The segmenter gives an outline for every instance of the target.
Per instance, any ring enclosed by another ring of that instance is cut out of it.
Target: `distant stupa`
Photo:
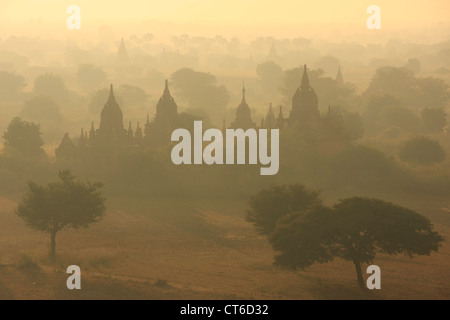
[[[314,90],[310,85],[309,79],[307,71],[307,67],[308,66],[304,65],[304,70],[302,78],[300,87],[296,91],[292,99],[292,107],[290,119],[293,123],[297,122],[303,125],[314,125],[320,118],[320,114],[318,108],[318,98]]]
[[[345,84],[342,74],[340,66],[339,67],[338,72],[336,77],[336,81],[339,85],[343,85]]]
[[[124,43],[124,39],[122,37],[121,42],[118,51],[117,56],[119,63],[124,64],[128,64],[129,62],[129,58],[127,50]]]
[[[245,130],[251,128],[255,128],[256,124],[252,121],[251,114],[251,110],[248,104],[247,104],[245,95],[246,93],[245,85],[243,85],[242,94],[242,100],[240,104],[236,110],[236,116],[235,121],[231,124],[231,128],[237,129],[240,128]]]
[[[264,126],[262,127],[269,129],[276,128],[277,124],[277,121],[273,112],[272,103],[273,102],[270,102],[269,109],[266,117],[264,121]]]

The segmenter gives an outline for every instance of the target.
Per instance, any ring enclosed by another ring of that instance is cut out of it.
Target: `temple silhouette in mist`
[[[78,146],[74,145],[67,132],[56,151],[56,156],[60,158],[65,157],[69,158],[74,156],[76,152],[88,148],[93,149],[112,150],[125,147],[146,145],[156,147],[167,143],[170,139],[170,135],[173,130],[179,127],[180,123],[177,110],[177,105],[170,93],[167,79],[166,81],[165,88],[156,108],[156,114],[153,120],[147,115],[147,120],[143,129],[138,121],[134,131],[130,122],[126,131],[123,121],[123,115],[120,107],[115,98],[113,86],[111,84],[109,96],[101,112],[99,128],[94,128],[94,122],[92,122],[89,132],[82,130],[78,142]]]
[[[59,146],[55,151],[57,159],[65,158],[90,157],[99,157],[105,159],[114,155],[118,150],[135,147],[143,147],[156,148],[169,145],[171,134],[175,129],[183,127],[189,128],[189,124],[181,120],[176,103],[170,92],[168,83],[166,79],[165,87],[156,107],[156,113],[151,121],[149,115],[143,128],[138,121],[134,131],[131,122],[125,130],[122,111],[114,96],[113,84],[111,85],[109,96],[101,112],[99,126],[96,130],[93,121],[89,131],[82,130],[76,146],[66,132]],[[252,118],[251,110],[246,100],[245,85],[242,90],[242,100],[236,110],[235,120],[230,124],[229,128],[246,130],[251,128],[278,129],[288,126],[296,128],[299,133],[314,138],[314,142],[325,152],[333,152],[336,148],[340,149],[345,146],[345,132],[340,114],[333,112],[330,107],[326,116],[321,116],[318,107],[318,97],[310,84],[306,64],[300,85],[293,95],[291,112],[288,118],[284,118],[282,106],[278,109],[278,117],[275,117],[274,109],[271,102],[266,116],[258,126]],[[342,75],[339,68],[336,82],[343,83]],[[226,130],[225,121],[222,130]]]

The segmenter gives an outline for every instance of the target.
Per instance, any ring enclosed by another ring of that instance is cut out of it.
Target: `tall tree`
[[[45,144],[41,136],[40,126],[32,122],[28,122],[16,117],[10,123],[6,131],[3,136],[4,140],[4,147],[10,147],[15,150],[24,155],[40,155],[44,153],[42,146]]]
[[[377,69],[375,74],[371,80],[369,86],[362,96],[368,98],[375,96],[391,95],[400,101],[403,106],[408,107],[412,107],[417,109],[426,107],[429,108],[440,108],[445,107],[450,98],[449,87],[444,80],[432,77],[421,78],[414,75],[413,71],[406,68],[382,67]]]
[[[412,110],[403,106],[401,102],[392,95],[385,94],[381,96],[373,95],[368,98],[367,107],[363,114],[363,119],[367,134],[376,135],[385,130],[393,127],[397,127],[406,132],[415,132],[419,130],[420,120]]]
[[[66,101],[68,94],[64,81],[61,77],[53,74],[44,74],[37,77],[34,83],[33,93],[37,95],[42,95],[49,96],[55,99],[56,102],[59,103]]]
[[[96,89],[100,88],[105,85],[107,78],[106,73],[99,67],[93,65],[87,64],[83,64],[78,67],[77,77],[79,82],[83,89],[88,90]]]
[[[46,123],[51,122],[56,123],[62,120],[63,118],[60,110],[60,106],[49,96],[35,96],[30,99],[26,101],[20,115],[24,117],[24,118],[36,121],[40,123]]]
[[[423,129],[427,132],[441,132],[447,124],[447,114],[443,108],[426,108],[421,111],[421,117]]]
[[[261,234],[268,235],[274,231],[277,221],[281,218],[291,213],[306,210],[311,207],[320,206],[322,202],[317,191],[311,191],[305,188],[305,186],[298,184],[291,185],[274,186],[269,189],[261,191],[249,200],[249,208],[247,211],[247,221],[253,223]]]
[[[423,136],[415,136],[404,142],[400,149],[399,153],[400,159],[406,162],[417,165],[430,165],[441,162],[446,159],[446,154],[444,149],[439,142],[428,138]]]
[[[257,65],[256,71],[258,75],[261,86],[265,93],[276,94],[279,90],[279,89],[283,75],[283,71],[281,67],[272,61],[262,63]]]
[[[374,95],[369,97],[366,110],[363,114],[363,118],[368,134],[375,135],[383,131],[392,127],[397,127],[406,132],[416,132],[419,128],[420,120],[411,109],[402,106],[401,102],[392,95],[385,94],[381,96]]]
[[[433,251],[437,252],[443,239],[437,232],[433,231],[433,226],[427,218],[412,210],[391,203],[376,199],[355,197],[339,201],[333,208],[334,214],[332,218],[333,230],[326,237],[334,255],[349,261],[352,261],[355,267],[359,286],[363,289],[364,283],[362,276],[361,263],[371,264],[378,252],[390,255],[394,255],[403,253],[412,258],[417,255],[430,255]]]
[[[257,228],[267,235],[272,247],[280,253],[275,257],[275,264],[296,269],[304,269],[316,263],[327,263],[338,257],[353,262],[356,272],[359,287],[363,289],[365,286],[362,274],[362,264],[372,263],[378,253],[393,255],[404,253],[411,257],[418,255],[430,255],[432,251],[437,251],[444,239],[437,232],[433,231],[433,226],[427,218],[412,210],[391,203],[376,199],[355,197],[342,200],[331,208],[318,205],[298,207],[291,205],[295,203],[295,198],[290,199],[291,194],[289,185],[277,188],[278,192],[262,191],[253,199],[259,199],[258,203],[251,204],[251,208],[259,208],[257,212],[266,212],[263,216],[272,218],[269,220],[249,219]],[[305,188],[302,193],[308,192]]]
[[[216,77],[212,74],[200,72],[188,68],[184,68],[173,73],[171,77],[174,89],[177,91],[180,96],[188,101],[191,108],[196,109],[204,109],[215,120],[221,120],[225,111],[225,108],[229,100],[229,93],[225,86],[218,86]]]
[[[77,181],[73,175],[68,171],[61,171],[59,174],[60,181],[51,183],[45,186],[42,186],[32,182],[29,183],[27,191],[17,209],[16,213],[27,222],[28,225],[37,230],[43,231],[50,234],[50,257],[53,262],[56,254],[56,236],[58,232],[65,228],[86,228],[92,223],[100,220],[105,210],[105,200],[100,193],[101,184]]]
[[[26,85],[26,83],[24,77],[16,74],[3,71],[0,71],[0,94],[2,97],[2,99],[8,98],[12,98],[15,95],[21,92]]]

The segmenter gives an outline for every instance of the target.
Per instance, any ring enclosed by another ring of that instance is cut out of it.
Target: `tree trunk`
[[[360,289],[364,290],[365,289],[365,285],[362,273],[361,265],[359,261],[357,260],[353,260],[353,264],[354,263],[357,275],[358,284],[360,288]]]
[[[53,231],[51,234],[50,254],[50,258],[53,263],[55,261],[56,253],[56,231]]]

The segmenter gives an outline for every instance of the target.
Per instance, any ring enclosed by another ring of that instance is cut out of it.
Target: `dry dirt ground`
[[[375,292],[361,292],[357,287],[355,272],[351,263],[339,260],[323,265],[315,265],[304,271],[294,272],[272,266],[274,253],[265,239],[257,235],[253,227],[245,221],[245,204],[240,202],[231,203],[219,200],[203,200],[120,199],[109,199],[107,203],[108,209],[102,221],[92,225],[89,229],[62,231],[57,238],[58,263],[51,265],[47,259],[49,236],[31,229],[13,213],[17,203],[7,198],[0,198],[0,299],[450,299],[450,245],[446,242],[439,252],[428,257],[409,258],[404,256],[378,256],[375,262],[382,269],[382,289]],[[438,231],[450,240],[449,212],[437,206],[430,215]],[[82,289],[71,291],[66,288],[66,267],[73,264],[80,265],[82,274]]]

